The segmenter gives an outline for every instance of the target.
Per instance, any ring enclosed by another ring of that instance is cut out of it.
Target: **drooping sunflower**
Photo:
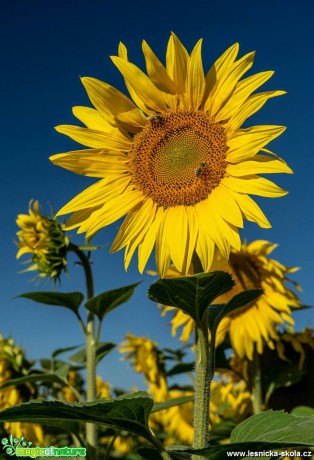
[[[287,164],[265,147],[285,130],[284,126],[262,125],[241,128],[244,122],[264,105],[268,99],[282,95],[284,91],[254,92],[273,75],[273,71],[261,72],[240,80],[253,65],[254,51],[238,59],[239,44],[234,44],[219,57],[208,72],[204,73],[201,52],[202,40],[198,41],[190,55],[175,34],[171,34],[167,47],[165,67],[144,40],[142,47],[146,63],[147,75],[128,60],[126,47],[120,42],[117,56],[110,57],[123,76],[132,100],[110,85],[94,78],[83,78],[82,82],[95,109],[84,107],[73,107],[73,113],[85,126],[60,125],[57,131],[90,148],[55,155],[50,158],[53,163],[80,174],[101,179],[74,198],[59,211],[59,215],[73,213],[67,223],[67,229],[78,228],[78,233],[85,232],[89,238],[102,228],[126,216],[112,245],[112,253],[125,247],[125,268],[138,247],[138,268],[142,273],[156,242],[156,259],[159,275],[164,276],[171,262],[179,271],[187,273],[194,250],[198,255],[206,272],[210,268],[216,246],[227,260],[231,248],[240,249],[239,228],[243,227],[243,218],[255,222],[264,229],[271,226],[264,214],[248,194],[270,197],[284,196],[286,192],[270,181],[258,176],[259,173],[292,173]]]
[[[17,233],[18,240],[17,245],[19,249],[17,253],[16,258],[18,259],[25,255],[30,255],[28,271],[38,271],[38,275],[41,279],[47,277],[54,280],[59,278],[63,270],[66,270],[67,264],[66,256],[69,240],[58,221],[55,217],[48,217],[42,213],[38,200],[30,202],[28,214],[18,214],[16,222],[20,229]]]
[[[221,322],[217,331],[216,344],[220,344],[224,339],[227,333],[229,333],[232,346],[236,354],[242,358],[246,356],[251,360],[256,346],[257,353],[261,354],[265,343],[274,350],[273,340],[277,340],[277,325],[286,323],[293,325],[292,310],[300,306],[299,298],[294,291],[287,287],[286,282],[290,281],[287,275],[296,271],[299,268],[289,268],[277,261],[268,257],[278,245],[262,240],[257,240],[248,244],[243,244],[240,251],[232,250],[228,261],[217,252],[210,271],[220,270],[230,273],[236,282],[235,286],[232,290],[216,299],[216,303],[228,302],[235,294],[250,289],[263,289],[264,293],[256,300],[226,316]],[[186,343],[194,329],[194,323],[192,319],[181,311],[171,307],[164,307],[163,314],[173,309],[174,313],[172,320],[172,332],[174,336],[179,327],[183,326],[181,339]],[[173,267],[168,272],[169,277],[181,276]]]

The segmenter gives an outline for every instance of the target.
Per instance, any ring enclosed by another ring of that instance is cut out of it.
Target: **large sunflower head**
[[[250,194],[268,197],[279,197],[287,193],[272,182],[258,176],[259,173],[292,172],[288,165],[266,148],[267,144],[281,134],[285,128],[281,126],[263,125],[241,128],[246,119],[259,110],[270,98],[282,95],[284,91],[254,92],[274,74],[271,70],[240,79],[252,67],[254,56],[253,51],[238,59],[239,44],[233,45],[220,56],[208,71],[204,72],[201,54],[202,39],[198,41],[190,54],[173,33],[168,41],[165,67],[144,40],[142,47],[146,64],[147,75],[129,60],[125,46],[120,43],[118,54],[111,59],[123,76],[131,99],[110,85],[93,78],[83,78],[82,82],[94,107],[75,107],[72,112],[85,126],[60,125],[57,130],[89,148],[51,156],[51,162],[80,174],[101,179],[74,198],[60,210],[59,214],[73,213],[67,224],[68,229],[77,228],[89,237],[102,228],[126,216],[111,248],[112,253],[125,247],[125,268],[138,248],[138,267],[142,273],[156,242],[156,258],[159,275],[164,276],[171,261],[179,271],[187,273],[194,250],[198,255],[206,272],[210,268],[216,246],[227,260],[231,248],[240,249],[239,228],[243,227],[243,218],[255,222],[263,228],[271,227],[269,222],[257,204],[251,199]]]
[[[54,280],[58,279],[62,271],[66,269],[67,263],[66,258],[67,248],[69,244],[69,240],[57,219],[53,217],[47,217],[41,212],[39,202],[37,201],[31,201],[29,207],[29,214],[19,214],[16,222],[20,229],[16,234],[19,240],[17,244],[19,248],[16,256],[17,260],[25,254],[30,254],[30,258],[28,262],[31,264],[26,271],[38,271],[38,275],[41,279],[47,277]]]
[[[270,347],[274,348],[273,339],[277,339],[277,326],[284,323],[293,324],[292,310],[301,306],[297,294],[285,284],[291,280],[287,276],[298,268],[289,268],[277,261],[268,257],[277,245],[263,240],[257,240],[248,244],[242,244],[240,251],[232,250],[228,261],[217,252],[210,271],[220,270],[230,273],[236,282],[232,290],[216,299],[217,303],[226,303],[237,293],[251,289],[263,289],[263,293],[258,299],[235,311],[222,320],[217,331],[216,343],[220,345],[228,332],[234,352],[241,357],[246,356],[252,360],[254,348],[261,354],[265,343]],[[174,309],[174,315],[172,319],[172,331],[174,336],[179,327],[183,326],[181,339],[186,343],[194,329],[194,323],[191,318],[173,307],[164,307],[163,313]],[[172,268],[168,273],[170,277],[181,275]]]

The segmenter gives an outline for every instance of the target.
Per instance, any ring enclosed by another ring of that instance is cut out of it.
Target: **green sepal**
[[[153,301],[169,306],[177,307],[192,318],[195,322],[203,319],[204,314],[208,307],[216,298],[232,289],[234,285],[231,275],[221,271],[207,273],[201,273],[190,276],[156,280],[150,287],[148,293],[148,298]]]
[[[120,288],[104,292],[97,295],[88,300],[85,305],[88,310],[96,315],[101,322],[105,315],[122,304],[126,302],[130,299],[133,294],[135,289],[140,283],[137,283]]]

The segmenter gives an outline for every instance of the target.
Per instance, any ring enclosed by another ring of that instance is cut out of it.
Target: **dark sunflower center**
[[[179,111],[166,113],[149,118],[147,123],[143,130],[135,136],[130,154],[130,160],[132,175],[132,181],[146,196],[150,197],[158,204],[166,208],[171,206],[184,205],[193,205],[207,198],[212,190],[217,187],[225,172],[225,157],[227,150],[225,130],[221,125],[211,120],[202,112]]]

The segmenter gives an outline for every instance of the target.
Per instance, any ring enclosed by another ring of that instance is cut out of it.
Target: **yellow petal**
[[[194,207],[198,216],[200,229],[199,234],[203,232],[211,238],[215,243],[219,249],[224,258],[228,259],[230,251],[230,244],[221,232],[221,229],[217,221],[216,216],[207,199],[197,204],[198,205]]]
[[[221,183],[221,184],[212,191],[208,198],[211,207],[213,207],[218,215],[222,215],[223,219],[238,227],[243,228],[243,221],[242,214],[236,201],[233,196],[232,192]]]
[[[142,112],[137,108],[127,112],[122,112],[118,114],[117,115],[115,119],[122,123],[128,131],[134,134],[138,133],[145,125],[146,121],[145,117],[144,117]]]
[[[265,72],[261,72],[246,78],[238,83],[234,92],[230,98],[217,114],[216,113],[215,121],[220,121],[225,120],[237,113],[239,109],[246,99],[248,99],[251,94],[271,77],[275,73],[272,71],[267,71]]]
[[[218,58],[210,69],[205,78],[206,86],[205,94],[204,96],[206,100],[213,89],[216,83],[221,77],[223,75],[229,71],[233,64],[237,56],[239,49],[239,44],[235,43],[230,47]]]
[[[189,271],[196,244],[198,233],[197,217],[195,212],[195,208],[192,206],[187,206],[186,211],[188,219],[188,245],[186,253],[185,265],[183,266],[183,270],[186,274]]]
[[[254,200],[246,194],[233,192],[235,198],[242,212],[247,220],[257,223],[261,228],[272,228],[270,223],[263,212]]]
[[[204,232],[202,226],[200,226],[196,246],[196,252],[201,262],[204,272],[208,272],[210,269],[213,261],[215,250],[215,244],[213,240],[209,237],[207,233]]]
[[[259,126],[255,126],[237,131],[227,143],[229,147],[226,157],[227,162],[236,163],[252,158],[256,154],[267,144],[284,132],[286,128],[282,126],[266,125]]]
[[[176,86],[177,92],[182,95],[185,91],[185,86],[187,70],[187,64],[189,56],[186,49],[176,35],[172,33],[169,40],[167,48],[166,57],[166,66],[167,72]]]
[[[279,96],[286,94],[286,92],[278,90],[276,91],[270,91],[256,94],[250,97],[238,110],[234,111],[234,116],[232,116],[226,125],[228,131],[235,131],[240,128],[245,121],[264,106],[265,103],[271,98]]]
[[[155,217],[156,209],[156,205],[150,200],[146,200],[152,203],[148,205],[151,206],[150,211],[147,207],[145,210],[145,217],[144,215],[145,222],[144,222],[141,230],[137,226],[137,233],[128,243],[125,252],[124,261],[125,269],[127,270],[129,266],[131,259],[133,256],[136,249],[143,240]],[[143,208],[145,206],[140,206]],[[144,214],[144,211],[141,213]]]
[[[160,277],[164,278],[169,268],[170,262],[170,255],[168,245],[164,234],[165,216],[164,212],[163,219],[159,227],[156,240],[156,263]]]
[[[112,245],[111,250],[112,252],[116,252],[125,246],[134,238],[143,231],[144,226],[148,227],[147,222],[150,218],[155,216],[156,210],[156,206],[151,199],[147,199],[142,203],[141,203],[128,214],[120,228]],[[146,232],[145,230],[144,236]]]
[[[240,178],[232,177],[225,177],[223,180],[223,184],[230,189],[236,192],[245,193],[262,196],[269,197],[278,197],[286,195],[288,192],[284,190],[279,187],[274,183],[266,179],[253,175],[248,175]]]
[[[164,211],[160,206],[157,210],[155,217],[152,223],[149,227],[144,237],[143,241],[139,244],[138,255],[138,267],[141,274],[143,273],[144,269],[153,249],[156,240],[156,236],[159,230],[160,224],[163,219]]]
[[[279,160],[275,160],[267,156],[263,155],[257,155],[250,161],[244,161],[240,163],[236,164],[228,164],[226,168],[227,173],[231,175],[236,177],[240,176],[256,174],[267,173],[267,174],[274,173],[287,173],[292,174],[293,172],[286,163]]]
[[[187,108],[191,110],[197,110],[201,104],[203,99],[205,88],[205,80],[202,61],[201,50],[202,43],[202,39],[200,39],[195,46],[189,58],[187,68],[186,90]]]
[[[103,205],[107,201],[109,201],[117,196],[122,194],[128,185],[131,179],[129,176],[111,176],[111,177],[101,180],[84,190],[58,211],[57,216],[88,208]]]
[[[113,56],[111,58],[113,62],[130,85],[136,93],[145,106],[147,108],[158,112],[163,111],[167,109],[165,98],[162,92],[156,88],[149,78],[135,65],[119,57]]]
[[[184,206],[177,206],[168,208],[165,212],[163,231],[164,233],[164,238],[166,239],[169,250],[170,256],[176,268],[181,272],[183,272],[183,267],[186,256],[187,245],[188,229],[188,220],[186,211]]]
[[[148,76],[158,89],[164,92],[172,94],[176,94],[176,88],[174,83],[168,74],[165,68],[152,50],[146,42],[145,39],[142,44],[142,48],[145,59],[147,72]]]
[[[125,83],[125,84],[132,99],[137,106],[145,113],[150,113],[150,112],[145,106],[142,101],[138,96],[126,79],[124,79]],[[127,50],[125,46],[122,42],[120,42],[118,48],[118,56],[127,61],[128,63],[128,55]]]
[[[72,110],[75,117],[77,118],[89,128],[100,131],[109,132],[107,133],[114,132],[114,129],[106,119],[102,117],[100,113],[96,110],[88,107],[76,106]]]
[[[54,155],[49,158],[52,163],[79,174],[92,177],[104,177],[108,175],[108,173],[113,174],[121,174],[129,171],[127,164],[129,160],[126,155],[118,152],[108,152],[104,149],[87,149],[83,150],[73,151]]]
[[[79,227],[89,220],[93,213],[101,208],[101,206],[97,206],[95,207],[91,207],[80,211],[74,212],[74,214],[66,221],[65,226],[66,229],[69,230]]]
[[[93,214],[93,220],[90,224],[87,230],[87,237],[91,236],[103,227],[107,226],[116,221],[122,217],[126,214],[139,203],[144,199],[143,193],[139,191],[132,190],[131,186],[122,194],[108,202],[98,211]]]
[[[106,133],[102,131],[93,130],[88,128],[84,128],[76,126],[70,125],[58,125],[55,129],[59,132],[68,136],[72,139],[86,146],[98,149],[99,148],[108,149],[126,152],[130,150],[131,145],[131,141],[126,138],[117,130],[113,133]]]
[[[228,99],[233,92],[239,80],[246,71],[249,70],[253,63],[254,57],[255,52],[251,52],[244,56],[233,64],[229,71],[222,75],[220,79],[217,82],[214,88],[210,94],[204,106],[204,111],[208,113],[210,116],[214,116]]]
[[[114,116],[119,113],[131,110],[135,108],[134,104],[128,97],[114,87],[97,79],[88,77],[81,78],[81,80],[93,105],[110,123],[114,124]]]

